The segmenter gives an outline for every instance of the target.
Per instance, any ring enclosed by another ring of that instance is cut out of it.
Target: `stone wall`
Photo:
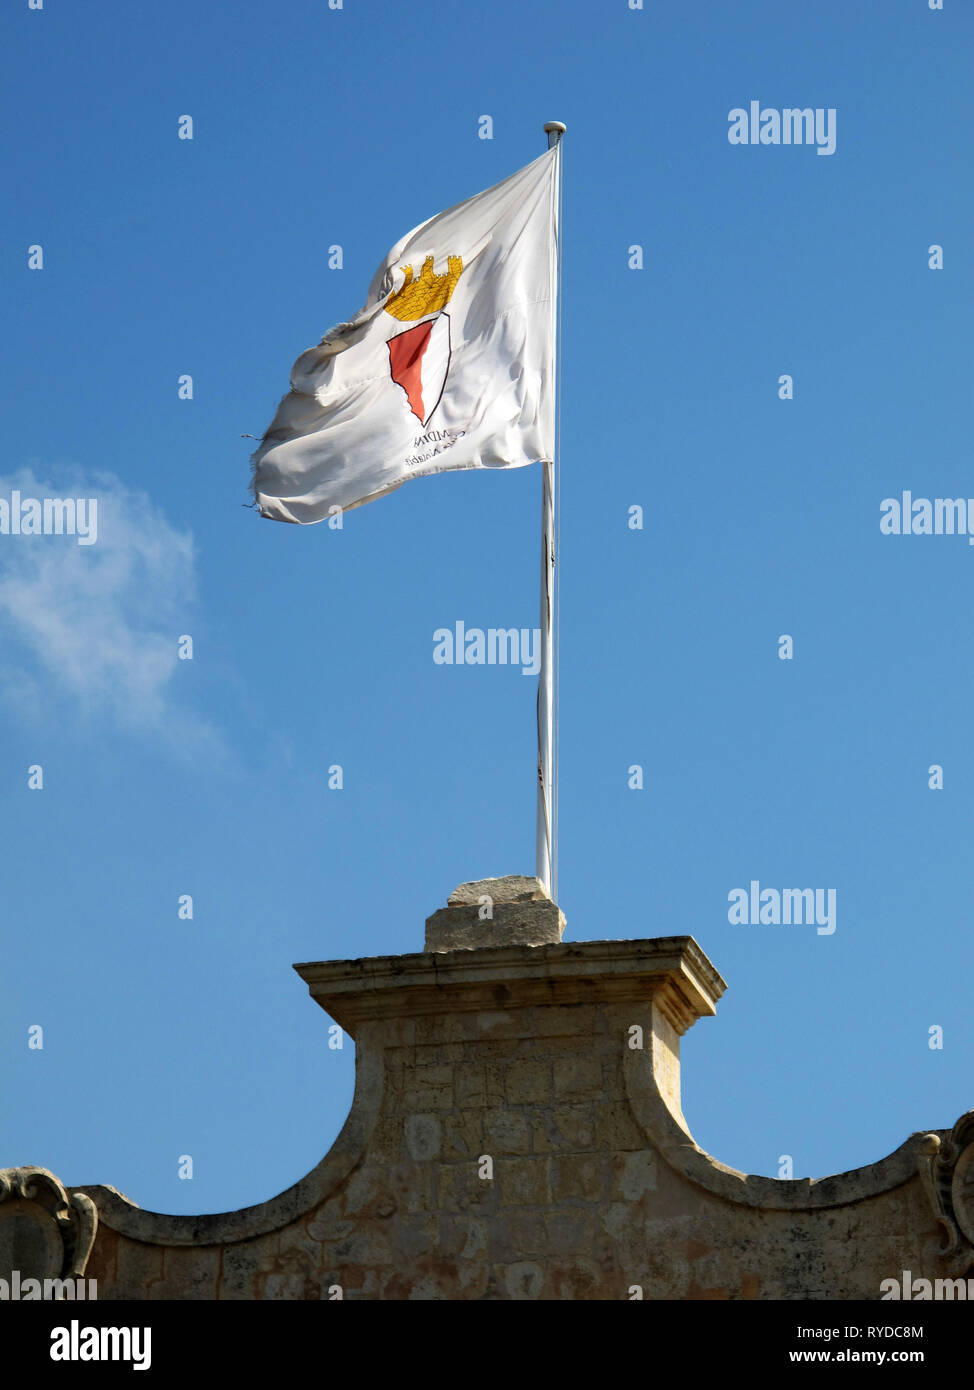
[[[563,944],[542,922],[549,944],[458,947],[412,955],[297,966],[312,996],[356,1041],[356,1090],[350,1114],[333,1148],[307,1178],[271,1201],[233,1213],[185,1218],[143,1211],[109,1186],[61,1190],[59,1216],[45,1176],[46,1206],[16,1190],[16,1179],[0,1177],[0,1265],[31,1250],[30,1221],[76,1222],[79,1208],[98,1213],[83,1271],[98,1282],[98,1299],[878,1299],[882,1281],[908,1270],[931,1279],[974,1273],[974,1112],[962,1118],[952,1133],[916,1134],[878,1164],[820,1180],[783,1181],[747,1176],[717,1163],[692,1141],[680,1108],[679,1038],[699,1018],[712,1013],[725,985],[691,937]],[[79,1265],[78,1242],[64,1241],[64,1269]],[[61,1258],[36,1240],[49,1274]],[[472,934],[478,929],[469,904],[456,904]],[[432,938],[443,940],[442,913],[431,919]]]

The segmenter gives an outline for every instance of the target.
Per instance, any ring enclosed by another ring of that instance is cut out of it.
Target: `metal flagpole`
[[[553,900],[557,902],[557,774],[555,648],[556,585],[555,580],[556,546],[556,466],[558,458],[558,373],[560,365],[561,171],[560,141],[567,127],[559,122],[548,122],[543,126],[548,138],[548,150],[558,146],[556,154],[554,215],[555,257],[552,311],[553,350],[555,358],[555,416],[556,426],[554,459],[543,464],[541,587],[540,621],[541,643],[537,712],[538,734],[538,787],[536,853],[537,875]]]

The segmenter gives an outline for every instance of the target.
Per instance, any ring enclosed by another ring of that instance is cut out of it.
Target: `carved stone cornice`
[[[602,940],[529,946],[519,945],[330,962],[301,963],[294,967],[308,985],[311,996],[354,1038],[360,1023],[382,1018],[405,1018],[432,1014],[516,1010],[539,1006],[590,1003],[630,1004],[656,1002],[680,1035],[699,1018],[712,1015],[726,985],[692,936],[628,940]]]

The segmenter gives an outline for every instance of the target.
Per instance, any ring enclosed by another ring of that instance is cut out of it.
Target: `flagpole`
[[[554,458],[542,464],[542,537],[540,602],[541,640],[537,717],[538,729],[538,783],[536,857],[536,874],[553,900],[557,902],[557,775],[555,645],[556,577],[556,466],[558,458],[558,406],[560,327],[561,205],[561,148],[556,153],[554,212],[555,216],[556,256],[552,304],[552,340],[555,365],[554,400],[556,428]],[[549,151],[559,145],[566,128],[561,122],[548,122],[544,125]]]

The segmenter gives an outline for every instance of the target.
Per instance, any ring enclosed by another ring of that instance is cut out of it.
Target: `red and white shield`
[[[449,314],[442,312],[433,318],[420,323],[389,339],[388,346],[392,379],[405,393],[409,408],[425,428],[441,400],[449,368],[451,351]]]

